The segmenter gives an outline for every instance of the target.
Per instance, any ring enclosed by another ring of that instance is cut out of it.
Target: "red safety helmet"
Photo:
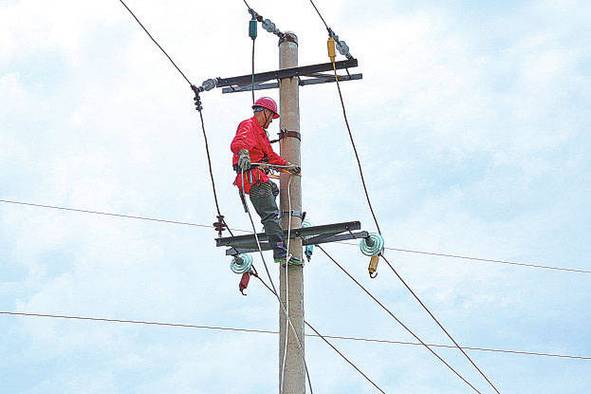
[[[269,97],[261,97],[256,100],[256,101],[252,107],[254,109],[258,107],[264,108],[269,110],[274,113],[273,114],[273,119],[276,119],[280,117],[278,113],[277,106],[276,102],[271,98]]]

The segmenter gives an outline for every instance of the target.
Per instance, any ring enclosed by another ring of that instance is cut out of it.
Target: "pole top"
[[[280,45],[285,42],[291,42],[296,44],[297,46],[298,44],[298,39],[296,34],[292,32],[286,32],[279,40],[279,45]]]

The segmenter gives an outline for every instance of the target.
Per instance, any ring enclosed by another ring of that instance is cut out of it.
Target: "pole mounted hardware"
[[[304,227],[290,230],[290,238],[302,238],[302,243],[304,246],[334,242],[355,239],[365,239],[369,237],[368,231],[356,231],[361,229],[360,222],[356,221],[316,226]],[[216,247],[230,247],[226,251],[226,255],[234,256],[239,254],[250,253],[259,251],[254,234],[231,237],[225,237],[216,239]],[[272,250],[268,237],[265,233],[258,233],[257,235],[262,251]],[[287,238],[287,231],[285,230],[283,235]]]
[[[333,71],[333,63],[325,63],[306,66],[289,68],[285,68],[278,70],[227,78],[217,78],[211,83],[215,83],[215,87],[222,88],[222,93],[234,93],[239,92],[252,91],[254,82],[254,90],[260,90],[277,88],[280,86],[278,80],[297,77],[299,86],[313,85],[334,82],[336,81],[335,75],[322,73]],[[362,74],[350,74],[348,69],[358,67],[358,59],[351,58],[347,60],[335,62],[335,66],[337,70],[346,69],[347,75],[338,75],[338,81],[344,81],[359,80],[363,78]]]

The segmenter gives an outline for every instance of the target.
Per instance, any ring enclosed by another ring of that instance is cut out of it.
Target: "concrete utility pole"
[[[280,268],[280,294],[282,302],[286,305],[286,296],[289,296],[289,316],[301,344],[301,350],[292,330],[288,325],[284,312],[280,307],[279,314],[280,318],[279,355],[279,391],[282,385],[281,378],[284,353],[287,350],[283,385],[284,393],[303,394],[306,390],[306,379],[304,361],[304,293],[303,266],[289,265],[288,270],[288,286],[286,286],[286,275],[284,266]],[[289,132],[300,132],[299,90],[298,77],[280,79],[280,129]],[[298,43],[297,36],[291,32],[279,41],[279,69],[298,67]],[[293,164],[301,165],[300,149],[300,140],[290,133],[286,134],[280,143],[280,155]],[[291,183],[291,210],[297,214],[302,212],[301,180],[300,176],[293,176]],[[289,204],[287,191],[288,183],[288,176],[282,176],[280,184],[280,206],[282,212],[289,212]],[[290,253],[303,261],[302,250],[302,242],[300,238],[290,240]],[[296,229],[301,227],[301,217],[292,215],[291,228]],[[288,215],[283,215],[282,224],[284,229],[288,228]],[[288,336],[287,349],[284,342],[286,333]]]

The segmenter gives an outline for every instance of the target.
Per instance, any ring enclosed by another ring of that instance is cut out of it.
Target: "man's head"
[[[279,114],[277,112],[277,104],[272,98],[268,97],[262,97],[257,99],[252,107],[256,118],[260,125],[265,129],[267,129],[273,120],[279,118]]]

